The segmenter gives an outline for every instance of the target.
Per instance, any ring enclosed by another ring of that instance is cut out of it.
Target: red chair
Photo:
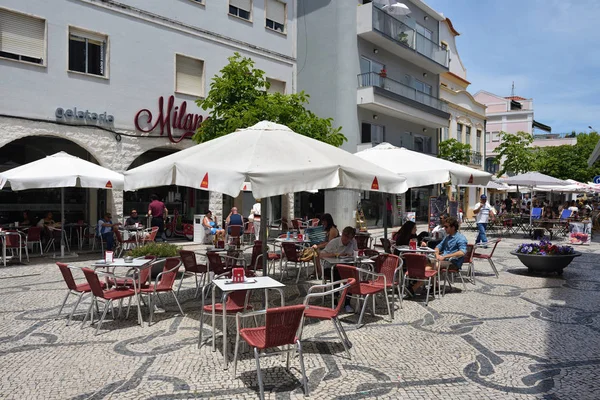
[[[292,219],[292,229],[296,231],[297,232],[302,232],[300,231],[304,228],[302,224],[304,222],[300,219]]]
[[[369,249],[370,247],[369,243],[371,239],[371,237],[367,235],[360,235],[360,234],[355,236],[356,241],[358,250],[360,250]]]
[[[166,259],[162,272],[158,274],[153,285],[148,287],[139,289],[139,294],[148,296],[148,306],[150,310],[149,325],[153,324],[152,323],[154,311],[154,298],[157,298],[162,304],[162,300],[159,295],[161,293],[165,293],[170,292],[173,296],[183,317],[184,313],[178,300],[176,295],[173,290],[173,285],[180,267],[182,263],[180,259],[176,257],[172,257]]]
[[[123,237],[120,230],[114,228],[114,234],[116,239],[115,254],[116,257],[121,257],[124,251],[125,251],[125,247],[134,248],[138,246],[139,242],[138,238],[137,233],[127,239],[123,239]]]
[[[254,224],[253,222],[246,222],[245,224],[245,228],[242,237],[242,242],[245,243],[248,237],[248,243],[250,243],[255,239]]]
[[[142,245],[143,245],[150,242],[154,242],[158,231],[158,227],[155,226],[144,230],[141,232],[143,232],[142,241]]]
[[[180,250],[180,255],[183,265],[185,269],[185,273],[189,274],[193,274],[195,278],[196,287],[195,298],[196,298],[201,287],[203,288],[205,285],[205,281],[209,274],[207,273],[209,272],[208,265],[202,264],[197,264],[196,254],[192,251]],[[178,296],[185,274],[183,274],[180,280],[177,291],[177,296]],[[199,285],[198,275],[200,275],[203,285]]]
[[[370,283],[376,287],[381,287],[386,297],[388,296],[388,290],[391,290],[392,299],[391,316],[392,320],[394,317],[395,294],[394,285],[396,285],[400,296],[400,286],[403,261],[402,259],[395,255],[389,254],[383,254],[378,256],[376,262],[377,266],[376,272],[379,274],[375,280]]]
[[[254,269],[254,273],[258,270],[262,269],[262,241],[255,241],[252,247],[252,252],[251,261],[249,267]],[[275,266],[275,262],[281,259],[281,253],[267,251],[267,263],[272,265],[274,272]],[[271,269],[269,266],[268,266],[267,275]]]
[[[269,352],[268,355],[287,353],[286,371],[289,371],[290,356],[290,352],[297,350],[299,355],[299,359],[303,381],[305,395],[309,396],[306,373],[304,363],[301,343],[297,333],[301,325],[305,309],[305,305],[295,305],[269,309],[245,314],[237,314],[236,318],[237,330],[236,342],[234,356],[234,376],[236,375],[238,348],[240,335],[254,350],[260,395],[260,399],[264,399],[264,388],[260,364],[260,350],[276,347],[281,347],[286,346],[285,350],[274,352]],[[258,315],[265,315],[265,326],[253,328],[246,328],[240,329],[241,317],[257,316]],[[295,344],[297,349],[289,347]]]
[[[142,259],[150,260],[149,263],[151,265],[141,270],[134,286],[134,280],[133,276],[126,277],[113,279],[111,278],[107,278],[109,285],[117,287],[127,287],[132,289],[135,287],[136,289],[145,288],[149,287],[149,284],[152,270],[152,266],[156,261],[156,256],[151,255],[147,255],[139,258]],[[133,272],[136,270],[133,269],[127,272]]]
[[[489,263],[497,278],[499,278],[499,274],[497,269],[492,259],[495,250],[497,246],[501,241],[501,239],[496,239],[493,247],[490,253],[488,254],[474,253],[473,256],[475,259],[479,259],[488,260]],[[493,241],[491,241],[486,244],[488,245]],[[478,248],[482,248],[480,245]]]
[[[407,282],[412,281],[421,281],[427,283],[427,294],[425,302],[426,307],[428,304],[430,289],[432,285],[432,278],[436,277],[438,272],[437,270],[426,270],[427,264],[427,258],[424,254],[410,253],[405,253],[403,257],[406,270],[402,284],[402,291],[400,304],[402,308],[402,300]]]
[[[22,250],[25,250],[27,262],[29,262],[28,250],[27,243],[27,239],[25,234],[21,232],[15,231],[7,231],[4,237],[5,242],[7,251],[10,250],[12,255],[14,256],[14,252],[17,251],[19,258],[19,262],[22,262]]]
[[[87,280],[94,298],[83,321],[82,326],[85,324],[89,315],[92,314],[92,325],[94,322],[94,304],[97,308],[98,299],[104,301],[104,308],[103,313],[99,321],[95,334],[97,335],[106,316],[106,314],[109,308],[113,309],[113,319],[114,317],[114,308],[111,303],[115,300],[121,300],[128,297],[131,301],[131,297],[135,296],[135,292],[133,289],[125,288],[112,289],[104,290],[102,284],[99,279],[98,274],[112,276],[114,280],[116,277],[112,274],[104,272],[95,272],[94,270],[87,268],[81,268]]]
[[[346,296],[350,287],[357,282],[353,279],[342,280],[326,284],[318,285],[314,285],[310,287],[304,301],[306,307],[305,314],[305,318],[309,318],[323,320],[331,320],[342,343],[349,359],[351,359],[349,348],[351,344],[338,317],[342,307],[344,305]],[[334,308],[312,305],[308,304],[312,298],[320,298],[324,299],[328,296],[333,296],[341,291],[336,308]],[[316,290],[322,290],[322,292],[312,293]]]
[[[338,264],[336,267],[342,279],[354,279],[356,284],[349,289],[349,294],[358,299],[360,304],[360,300],[363,299],[363,304],[359,318],[355,327],[360,327],[369,298],[378,293],[384,293],[389,317],[393,318],[387,294],[387,289],[388,285],[386,275],[375,273],[352,266],[342,264]],[[369,275],[375,278],[374,280],[366,280],[361,279],[361,274]],[[375,301],[373,300],[372,314],[374,315],[375,309]],[[381,282],[379,282],[379,278],[383,278]]]
[[[71,267],[64,263],[58,262],[56,264],[59,268],[66,284],[68,289],[67,293],[57,315],[57,319],[59,317],[65,305],[67,300],[70,295],[77,295],[78,299],[69,316],[67,322],[67,326],[68,326],[84,295],[91,292],[91,289],[89,283],[83,283],[77,284],[70,269],[75,269],[80,270],[76,267]],[[101,283],[101,287],[105,287],[104,283]]]
[[[287,268],[288,262],[293,262],[295,267],[298,268],[298,264],[300,264],[300,268],[298,269],[298,273],[296,279],[296,283],[298,283],[302,267],[308,264],[300,259],[302,255],[302,251],[298,249],[296,243],[290,242],[281,242],[285,264],[285,269],[287,274]],[[309,268],[306,268],[306,276],[308,279],[309,273]],[[280,279],[284,278],[283,277],[283,267],[281,270]]]
[[[27,229],[27,242],[28,244],[32,244],[32,252],[34,249],[33,245],[38,243],[40,250],[40,254],[43,255],[43,248],[41,236],[43,228],[41,227],[33,226]]]
[[[228,237],[228,243],[234,245],[239,248],[241,243],[241,237],[244,233],[244,231],[243,226],[239,225],[231,225],[227,227],[228,232],[229,230]]]

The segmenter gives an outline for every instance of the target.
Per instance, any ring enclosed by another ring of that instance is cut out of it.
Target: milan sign
[[[160,136],[165,135],[165,129],[170,142],[177,143],[188,137],[191,137],[202,123],[204,119],[200,114],[186,114],[187,108],[187,102],[183,101],[180,106],[174,106],[175,97],[172,94],[168,99],[166,109],[164,107],[164,100],[163,96],[159,97],[158,102],[158,117],[153,122],[153,115],[151,111],[147,109],[143,109],[137,112],[134,119],[134,123],[137,130],[146,133],[154,131],[159,125],[160,129]],[[185,131],[179,136],[173,136],[173,130],[180,130]],[[140,126],[140,117],[144,122],[144,116],[146,127]]]

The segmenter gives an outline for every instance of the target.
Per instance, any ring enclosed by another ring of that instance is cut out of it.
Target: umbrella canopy
[[[60,152],[55,154],[9,170],[4,172],[0,173],[0,189],[9,183],[13,191],[32,189],[55,188],[74,187],[116,189],[122,190],[124,186],[124,180],[123,175],[64,152]]]
[[[439,184],[447,182],[451,180],[454,185],[464,185],[468,184],[477,185],[486,185],[491,179],[492,175],[486,172],[471,168],[442,159],[418,152],[394,146],[388,143],[382,143],[374,147],[357,153],[355,155],[402,176],[406,177],[408,188],[435,184]]]
[[[584,193],[593,191],[594,189],[585,184],[576,181],[571,179],[567,179],[566,181],[569,185],[544,185],[536,186],[535,189],[537,191],[554,191],[559,192],[580,193]]]
[[[396,2],[398,3],[393,3],[389,5],[384,5],[382,8],[383,10],[392,15],[400,16],[404,16],[409,14],[412,12],[411,11],[408,6],[403,3]]]
[[[569,185],[569,182],[564,181],[560,179],[556,178],[537,172],[528,172],[526,173],[517,175],[507,178],[501,179],[500,181],[510,185],[528,186],[532,187],[545,185],[546,186],[564,186]]]
[[[177,185],[219,192],[235,197],[239,194],[244,182],[249,182],[255,199],[302,191],[340,187],[349,189],[370,190],[393,193],[404,193],[408,188],[404,178],[392,173],[341,149],[294,132],[286,126],[267,121],[263,121],[255,125],[192,147],[135,168],[125,173],[125,190],[135,190],[148,187]]]

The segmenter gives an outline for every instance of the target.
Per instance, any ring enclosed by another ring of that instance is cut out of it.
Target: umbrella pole
[[[65,242],[64,244],[65,230],[64,232],[65,226],[64,202],[65,192],[64,187],[62,187],[61,190],[61,258],[64,258],[64,254]]]
[[[268,261],[268,246],[267,241],[268,237],[267,230],[267,223],[268,207],[270,198],[263,198],[261,205],[260,233],[260,238],[262,245],[262,260],[263,274],[268,277],[268,271],[267,267]]]
[[[387,207],[388,195],[386,192],[385,195],[383,197],[384,201],[383,208],[383,222],[384,234],[384,238],[388,238],[387,216]]]

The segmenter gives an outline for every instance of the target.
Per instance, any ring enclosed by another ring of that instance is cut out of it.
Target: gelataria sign
[[[108,112],[98,113],[87,110],[77,109],[75,106],[71,109],[64,109],[60,107],[55,110],[55,117],[59,120],[69,123],[75,124],[92,125],[112,125],[114,122],[114,116],[106,113]]]
[[[137,130],[146,133],[150,133],[160,128],[160,137],[166,133],[170,141],[174,143],[178,143],[184,139],[192,136],[204,120],[203,116],[196,114],[187,114],[187,102],[183,101],[178,107],[174,105],[175,99],[172,94],[167,100],[166,107],[163,96],[159,97],[158,102],[158,113],[155,120],[152,112],[148,109],[143,109],[137,112],[134,119],[134,123]]]

